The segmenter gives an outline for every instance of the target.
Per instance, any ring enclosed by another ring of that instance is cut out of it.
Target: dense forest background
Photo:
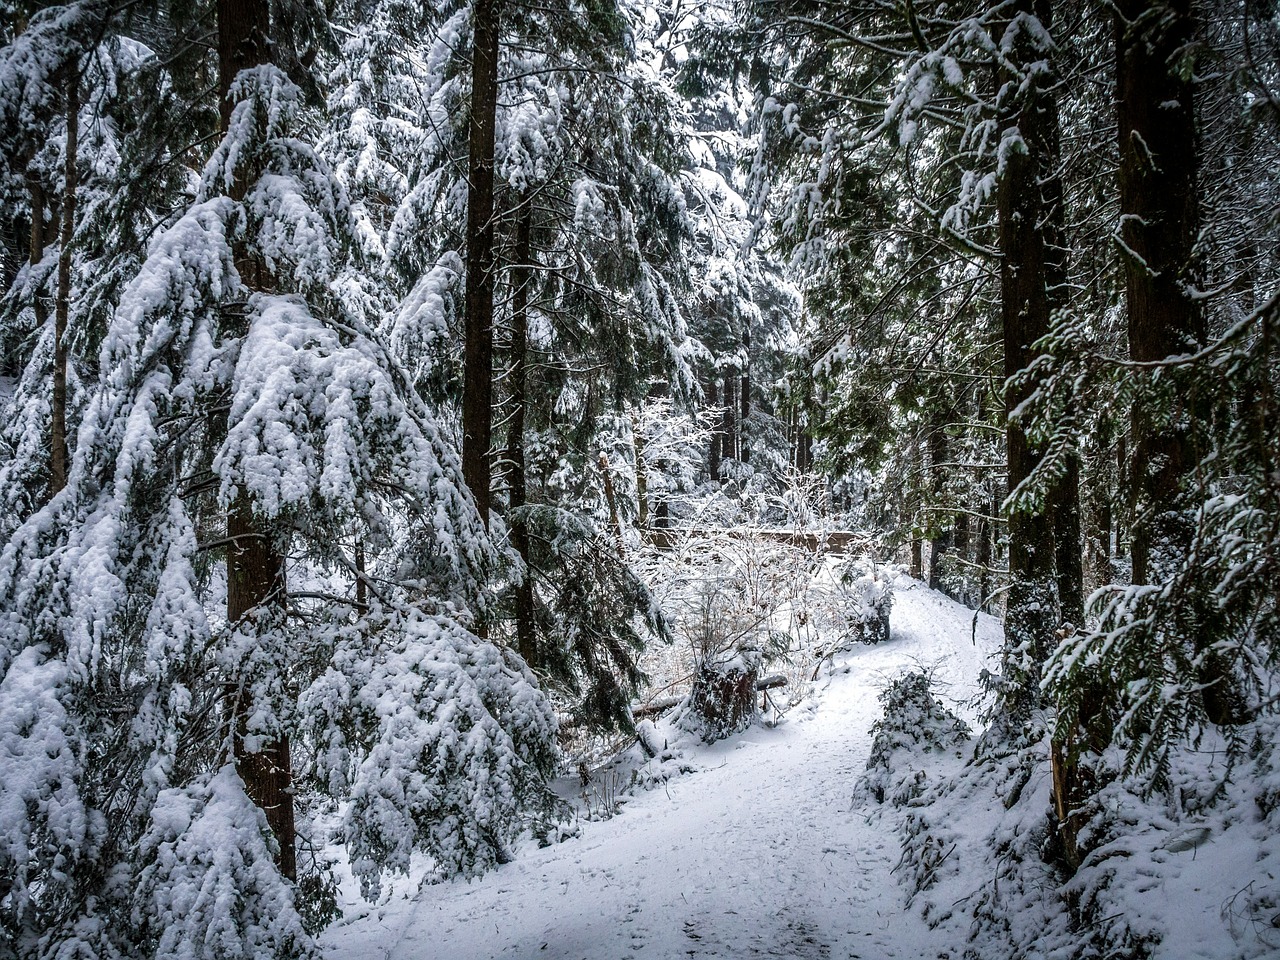
[[[1050,776],[1053,809],[1036,840],[993,838],[1009,871],[1034,854],[1052,865],[1081,950],[1143,952],[1142,935],[1098,927],[1108,871],[1072,878],[1124,824],[1124,797],[1161,797],[1170,819],[1200,815],[1244,779],[1264,820],[1280,810],[1274,753],[1280,586],[1280,185],[1280,17],[1273,3],[1006,0],[970,5],[808,0],[672,3],[353,0],[97,0],[51,5],[0,1],[0,957],[304,956],[336,908],[321,821],[339,809],[347,857],[367,895],[424,852],[440,877],[475,875],[510,860],[522,835],[545,835],[564,811],[547,784],[563,766],[565,737],[632,736],[646,650],[673,639],[673,618],[643,570],[642,551],[674,531],[852,529],[934,588],[1006,624],[999,670],[985,674],[987,725],[968,775],[996,784],[1012,810],[1032,776]],[[733,676],[755,678],[788,653],[786,635],[708,640],[693,696],[738,723]],[[1210,749],[1225,763],[1198,782],[1186,758]]]

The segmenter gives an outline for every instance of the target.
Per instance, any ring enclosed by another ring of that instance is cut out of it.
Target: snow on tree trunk
[[[250,718],[258,712],[252,692],[243,682],[229,691],[231,735],[237,770],[244,781],[246,794],[262,809],[278,843],[278,864],[283,876],[296,881],[296,830],[288,738],[284,732],[251,730]],[[273,543],[274,532],[256,519],[247,491],[239,490],[229,508],[226,525],[227,551],[227,621],[235,630],[250,629],[277,620],[285,605],[284,561]],[[264,0],[218,0],[218,42],[223,134],[228,132],[231,114],[231,87],[239,73],[268,62],[270,9]],[[251,291],[267,272],[261,261],[236,251],[237,266]],[[233,199],[243,200],[255,171],[243,171],[230,188]],[[275,663],[268,668],[287,675],[288,663]],[[235,424],[228,420],[229,432]]]

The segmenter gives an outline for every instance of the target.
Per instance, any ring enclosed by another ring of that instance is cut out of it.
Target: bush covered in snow
[[[868,644],[883,642],[889,638],[890,630],[889,616],[893,603],[892,579],[885,568],[863,558],[850,562],[842,572],[841,583],[848,606],[847,621],[854,638]]]
[[[944,706],[933,693],[931,675],[917,670],[894,679],[879,697],[884,706],[884,716],[872,726],[873,742],[865,773],[858,781],[857,792],[880,803],[889,802],[896,806],[908,805],[923,793],[926,777],[919,755],[927,753],[950,753],[959,757],[961,747],[968,742],[971,732],[968,726]]]

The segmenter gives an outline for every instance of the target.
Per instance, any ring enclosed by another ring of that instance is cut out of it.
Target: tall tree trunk
[[[945,465],[948,457],[948,445],[943,416],[938,414],[929,433],[927,443],[930,465],[932,496],[935,515],[940,513],[939,508],[945,489]],[[949,529],[939,526],[930,539],[930,562],[929,585],[931,589],[946,591],[943,581],[946,564],[946,556],[950,549],[951,534]]]
[[[1171,356],[1196,352],[1207,340],[1206,316],[1192,292],[1198,284],[1193,249],[1200,230],[1197,177],[1198,163],[1192,72],[1185,60],[1198,34],[1191,0],[1120,0],[1115,4],[1117,125],[1119,140],[1120,233],[1125,273],[1130,359],[1140,362],[1162,361]],[[1168,583],[1190,551],[1195,532],[1195,516],[1186,499],[1198,460],[1196,431],[1208,420],[1208,406],[1193,396],[1179,400],[1186,405],[1174,417],[1156,418],[1147,404],[1134,404],[1132,419],[1133,448],[1130,478],[1133,515],[1131,531],[1132,581],[1136,584]],[[1205,713],[1214,724],[1239,722],[1242,703],[1229,667],[1213,652],[1198,648]],[[1191,643],[1201,645],[1200,631],[1193,631]]]
[[[74,64],[68,70],[66,97],[66,134],[63,196],[61,202],[61,230],[58,266],[58,285],[55,306],[54,361],[52,378],[51,435],[51,494],[57,494],[65,487],[68,473],[67,413],[67,367],[68,363],[67,330],[69,314],[72,256],[71,246],[74,233],[78,173],[77,168],[79,96],[80,76]]]
[[[1130,357],[1136,361],[1160,361],[1172,355],[1195,352],[1206,340],[1205,316],[1188,290],[1192,276],[1192,249],[1199,228],[1194,111],[1190,78],[1180,76],[1173,58],[1194,40],[1190,0],[1180,0],[1154,5],[1146,0],[1122,0],[1115,6],[1117,91],[1116,95],[1120,158],[1121,239],[1125,271]],[[1139,404],[1134,408],[1131,489],[1135,510],[1132,532],[1133,583],[1159,583],[1171,576],[1189,545],[1191,533],[1186,515],[1168,507],[1179,502],[1196,460],[1190,425],[1156,424]]]
[[[463,474],[485,525],[489,520],[491,468],[493,323],[496,264],[494,209],[494,160],[498,77],[500,0],[477,0],[473,8],[472,90],[469,129],[467,250],[463,417]]]
[[[1078,443],[1073,437],[1064,472],[1050,490],[1046,509],[1052,518],[1059,611],[1060,619],[1080,628],[1084,615],[1083,572],[1080,513],[1080,460]],[[1051,94],[1045,94],[1047,114],[1043,129],[1044,166],[1039,177],[1044,215],[1042,229],[1045,246],[1044,282],[1050,323],[1054,313],[1066,307],[1068,286],[1063,186],[1061,176],[1060,125],[1056,101]],[[1045,0],[1043,17],[1051,17],[1051,0]],[[1049,29],[1052,24],[1046,19],[1044,28]]]
[[[988,517],[993,515],[989,490],[984,483],[981,513],[977,526],[976,561],[980,568],[979,597],[978,606],[985,611],[991,590],[992,541],[991,522]]]
[[[254,515],[250,498],[241,492],[231,504],[227,519],[227,616],[229,624],[247,624],[259,618],[270,620],[285,601],[284,560],[274,545],[271,531]],[[287,878],[296,879],[296,834],[289,741],[283,733],[252,751],[249,746],[262,741],[247,738],[249,718],[255,710],[245,690],[233,692],[231,729],[236,767],[250,799],[262,809],[279,845],[279,868]],[[270,61],[269,31],[270,21],[268,0],[217,0],[220,99],[223,131],[228,127],[231,110],[230,86],[238,72]],[[241,251],[236,251],[236,262],[245,283],[252,288],[265,284],[266,267]],[[242,199],[250,184],[243,180],[232,185],[233,198]],[[288,665],[277,664],[283,673]]]
[[[1001,259],[1001,311],[1004,347],[1004,372],[1007,380],[1025,369],[1036,356],[1030,346],[1050,331],[1050,260],[1061,252],[1046,236],[1046,222],[1062,218],[1061,206],[1047,202],[1041,184],[1057,172],[1058,106],[1042,80],[1040,86],[1022,92],[1018,103],[1006,107],[1001,126],[1018,128],[1027,149],[1007,152],[1005,171],[996,189]],[[1026,720],[1038,702],[1042,665],[1053,647],[1058,623],[1053,516],[1044,510],[1013,510],[1008,517],[1010,584],[1006,604],[1004,673],[1006,682],[1005,704],[1010,720]],[[1012,491],[1031,475],[1041,461],[1041,451],[1032,447],[1022,427],[1012,419],[1012,412],[1030,396],[1032,386],[1008,384],[1005,393],[1008,488]],[[1048,31],[1052,8],[1048,0],[1018,0],[1010,14],[1036,15]],[[1040,58],[1023,35],[1014,55],[1025,62]],[[1014,87],[1017,78],[1005,75],[1002,79]]]
[[[512,303],[510,387],[512,407],[507,450],[511,541],[526,566],[526,573],[516,592],[516,616],[517,646],[522,658],[532,667],[541,665],[537,647],[534,595],[527,521],[521,510],[527,504],[526,462],[524,439],[527,407],[528,309],[532,251],[532,208],[530,198],[524,198],[517,224],[511,273]]]
[[[29,245],[29,261],[33,269],[43,261],[46,246],[45,217],[46,198],[43,185],[39,178],[39,174],[32,172],[29,176],[29,185],[31,212],[31,227]],[[33,298],[33,311],[37,330],[42,330],[49,319],[46,301],[37,290]],[[51,470],[50,497],[62,488],[54,483]]]
[[[710,439],[708,461],[708,467],[712,484],[717,483],[719,479],[721,455],[722,419],[718,409],[719,404],[717,379],[713,373],[706,391],[707,403],[714,412],[713,426]]]
[[[751,396],[750,356],[751,340],[750,333],[746,332],[744,336],[744,353],[747,358],[741,372],[739,387],[740,396],[739,439],[739,457],[743,463],[748,463],[750,459],[750,452],[748,444],[747,422],[751,414]]]
[[[645,438],[638,428],[637,418],[632,416],[632,434],[635,463],[637,511],[635,524],[638,529],[644,530],[648,528],[650,519],[648,487],[649,472],[645,457]]]
[[[227,519],[227,612],[229,624],[240,625],[281,606],[285,597],[284,565],[270,538],[254,515],[248,498],[242,495],[234,502]],[[279,868],[286,877],[296,880],[295,821],[288,737],[283,734],[265,742],[260,750],[252,751],[247,747],[248,719],[254,710],[247,691],[240,689],[236,691],[233,738],[236,765],[250,799],[262,809],[279,845]]]
[[[727,369],[724,374],[723,387],[724,425],[723,430],[723,450],[722,454],[724,459],[738,459],[738,451],[737,447],[738,431],[736,419],[736,399],[734,395],[736,377],[731,369]]]
[[[1057,585],[1061,621],[1077,628],[1083,626],[1084,616],[1083,549],[1081,541],[1080,469],[1079,458],[1073,454],[1069,458],[1066,470],[1052,490],[1050,507],[1054,523],[1055,553]]]

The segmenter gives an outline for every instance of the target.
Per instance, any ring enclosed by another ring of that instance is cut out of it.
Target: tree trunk
[[[244,624],[280,609],[285,603],[284,559],[275,548],[270,532],[253,514],[251,499],[242,491],[232,503],[227,518],[227,615],[229,624]],[[248,796],[264,813],[279,846],[279,868],[284,876],[296,880],[296,834],[288,737],[282,733],[256,751],[249,750],[245,736],[254,707],[243,688],[233,691],[230,722],[235,762]],[[269,62],[269,6],[266,0],[218,0],[219,89],[223,132],[227,131],[232,105],[230,97],[231,83],[240,71]],[[236,250],[236,263],[247,286],[263,286],[266,267]],[[232,185],[231,193],[234,199],[242,199],[250,184],[243,180]],[[275,668],[286,673],[288,664],[275,664]]]
[[[43,261],[46,246],[45,225],[45,191],[37,173],[31,173],[29,177],[29,186],[31,209],[31,227],[29,249],[29,261],[33,269]],[[47,304],[38,289],[33,297],[33,311],[37,330],[42,330],[48,320]],[[50,498],[62,487],[54,481],[51,469]]]
[[[977,538],[976,561],[980,568],[979,597],[978,606],[985,611],[990,593],[990,571],[992,563],[992,543],[991,522],[987,517],[992,515],[989,493],[984,486],[984,500],[977,526]]]
[[[1062,252],[1047,234],[1060,236],[1060,228],[1046,228],[1047,223],[1061,223],[1062,209],[1044,183],[1058,176],[1058,106],[1045,85],[1023,92],[1020,101],[1000,117],[1004,128],[1017,126],[1026,145],[1025,151],[1010,151],[996,192],[1001,257],[1001,311],[1004,346],[1004,372],[1007,379],[1025,369],[1036,356],[1030,346],[1049,331],[1051,275],[1061,269],[1050,262]],[[1006,684],[1005,703],[1011,721],[1028,719],[1038,702],[1042,666],[1054,645],[1058,618],[1053,517],[1045,511],[1014,510],[1008,516],[1010,584],[1006,599],[1004,672]],[[1012,412],[1030,396],[1032,386],[1006,386],[1005,397],[1008,485],[1010,492],[1030,476],[1041,460],[1041,451],[1032,447],[1022,427],[1012,419]],[[1019,0],[1010,12],[1037,15],[1047,31],[1050,27],[1050,0]],[[1014,55],[1028,61],[1038,54],[1024,48]]]
[[[1115,7],[1117,124],[1119,139],[1120,230],[1125,271],[1130,359],[1146,363],[1195,352],[1207,342],[1206,314],[1191,292],[1199,285],[1193,251],[1200,229],[1195,111],[1191,73],[1183,59],[1197,38],[1191,0],[1174,0],[1154,5],[1147,0],[1119,0]],[[1184,407],[1168,418],[1153,417],[1149,404],[1134,404],[1132,418],[1133,449],[1130,478],[1133,513],[1131,532],[1133,584],[1162,584],[1171,580],[1190,551],[1195,532],[1195,512],[1186,501],[1199,457],[1196,432],[1209,418],[1208,405],[1193,396],[1179,399]],[[1206,716],[1216,725],[1239,722],[1243,705],[1231,669],[1220,657],[1203,648],[1199,630],[1189,638],[1197,647]]]
[[[1083,625],[1084,617],[1083,549],[1081,543],[1080,466],[1078,457],[1073,454],[1069,459],[1066,471],[1054,487],[1051,496],[1052,502],[1048,508],[1052,513],[1054,524],[1055,552],[1057,584],[1061,620],[1078,628]]]
[[[463,474],[484,524],[489,522],[491,468],[493,323],[496,262],[494,211],[494,158],[498,77],[500,0],[477,0],[473,8],[472,92],[469,128],[467,250],[463,417]]]
[[[526,566],[525,576],[516,591],[516,616],[517,646],[522,658],[532,667],[541,665],[537,647],[534,596],[527,521],[521,512],[527,501],[526,464],[524,440],[527,404],[528,316],[529,285],[532,271],[532,208],[528,198],[524,198],[517,224],[511,273],[512,307],[510,387],[512,407],[507,450],[511,541]]]
[[[707,402],[710,408],[714,411],[713,428],[711,432],[708,461],[708,467],[712,484],[716,483],[719,479],[721,456],[721,440],[722,430],[721,417],[717,410],[719,405],[717,379],[713,374],[706,391]]]
[[[750,357],[751,339],[749,332],[744,335],[744,353],[747,358],[742,370],[739,383],[740,401],[739,434],[739,457],[743,463],[748,463],[750,459],[750,453],[748,444],[747,423],[751,413],[751,397]]]
[[[602,450],[598,455],[598,465],[601,472],[603,488],[609,515],[609,524],[618,536],[618,552],[620,557],[625,556],[625,548],[624,531],[618,507],[616,492],[607,455]]]
[[[940,515],[939,509],[945,490],[945,469],[942,465],[947,462],[948,444],[942,417],[937,416],[927,440],[930,465],[932,496],[935,516]],[[951,536],[950,531],[939,524],[930,540],[930,560],[929,587],[949,594],[944,585],[943,576],[946,571],[946,556],[950,549]]]
[[[1206,340],[1205,316],[1187,288],[1193,280],[1192,255],[1199,224],[1196,176],[1195,125],[1191,80],[1177,75],[1172,59],[1195,38],[1189,0],[1177,0],[1159,5],[1162,16],[1155,18],[1148,0],[1121,0],[1116,6],[1116,95],[1120,156],[1121,237],[1124,255],[1130,358],[1139,362],[1162,360],[1171,355],[1195,352]],[[1191,533],[1185,513],[1169,508],[1180,501],[1197,459],[1189,426],[1154,424],[1141,405],[1134,406],[1131,490],[1135,508],[1132,535],[1133,583],[1161,583],[1173,574],[1189,545]]]
[[[643,530],[648,528],[650,516],[648,490],[648,467],[645,460],[645,438],[638,429],[638,420],[632,416],[632,428],[633,448],[635,460],[637,510],[636,519],[636,527]]]
[[[72,257],[71,247],[74,231],[78,174],[77,167],[79,96],[80,77],[74,65],[69,70],[66,95],[66,133],[64,177],[65,183],[61,206],[61,230],[58,266],[58,285],[55,306],[54,361],[52,378],[51,431],[51,493],[55,495],[65,487],[68,474],[67,411],[67,375],[68,353],[67,345]]]
[[[283,560],[253,514],[247,497],[241,494],[232,506],[227,523],[227,622],[236,627],[283,605],[285,592]],[[291,789],[291,770],[288,739],[282,734],[266,743],[260,751],[249,751],[246,746],[248,719],[254,709],[246,691],[241,687],[235,691],[233,740],[236,765],[248,795],[264,812],[279,845],[279,867],[286,878],[296,879],[294,804]]]
[[[228,129],[232,104],[230,97],[231,85],[239,71],[271,62],[269,38],[270,23],[268,3],[264,0],[217,0],[219,77],[221,128],[224,132]]]
[[[722,455],[724,459],[738,459],[737,441],[738,433],[736,418],[735,386],[736,378],[732,370],[726,370],[724,375],[722,400],[724,408],[723,446]]]

